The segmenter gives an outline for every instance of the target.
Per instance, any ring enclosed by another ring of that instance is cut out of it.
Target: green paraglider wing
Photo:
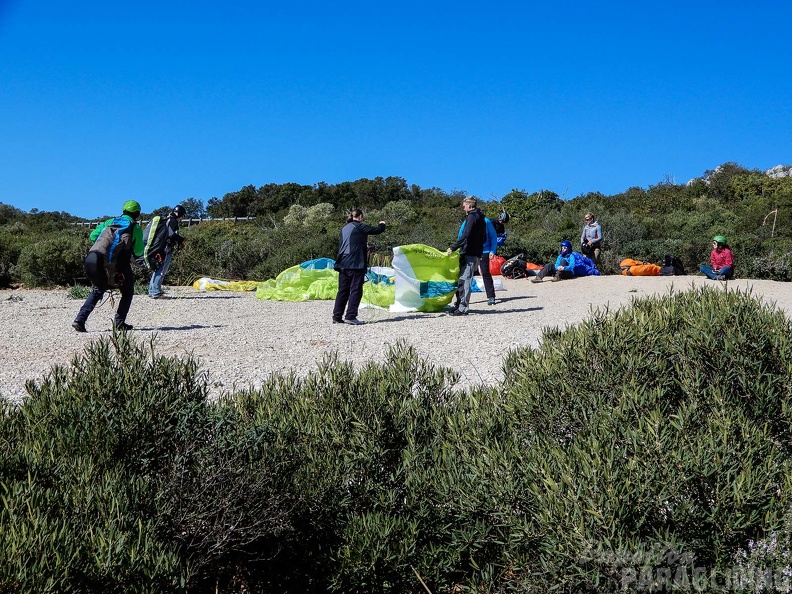
[[[459,270],[458,252],[450,255],[429,246],[417,244],[394,247],[393,264],[395,283],[390,282],[390,277],[379,273],[367,275],[369,281],[364,284],[362,304],[385,308],[398,312],[417,311],[431,312],[440,310],[450,303],[456,289]],[[283,271],[275,278],[261,283],[256,290],[256,297],[265,300],[292,301],[304,301],[318,299],[334,299],[338,289],[338,273],[332,268],[333,260],[320,259],[291,267]],[[318,261],[320,268],[314,266]]]

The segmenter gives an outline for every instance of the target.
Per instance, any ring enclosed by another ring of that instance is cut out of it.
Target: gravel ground
[[[396,314],[374,309],[362,309],[359,317],[368,323],[360,327],[331,324],[332,301],[293,302],[257,301],[253,293],[201,292],[185,287],[172,287],[173,300],[152,300],[145,296],[135,296],[127,321],[135,326],[134,333],[145,338],[155,335],[160,354],[195,354],[208,374],[213,394],[260,383],[268,374],[295,371],[300,375],[316,369],[316,364],[326,352],[337,351],[341,358],[360,365],[370,361],[383,361],[387,346],[401,339],[414,346],[420,355],[461,372],[460,386],[501,381],[503,356],[511,348],[537,346],[544,327],[572,325],[586,318],[592,309],[624,306],[633,298],[701,285],[726,286],[700,277],[639,277],[605,276],[535,284],[522,280],[504,280],[505,290],[497,293],[498,304],[488,307],[484,293],[474,293],[470,316],[454,318],[441,313]],[[0,347],[0,396],[17,399],[25,395],[25,380],[42,378],[53,364],[67,364],[88,342],[110,334],[113,309],[107,301],[89,317],[87,334],[76,333],[70,325],[83,302],[70,299],[65,290],[21,290],[0,290],[0,324],[4,331]],[[792,284],[761,280],[736,280],[728,283],[728,289],[750,290],[792,316]]]

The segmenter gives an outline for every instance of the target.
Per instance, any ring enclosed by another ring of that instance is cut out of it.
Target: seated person
[[[581,252],[593,260],[595,264],[598,262],[603,239],[602,230],[601,226],[591,212],[585,214],[584,218],[585,222],[580,241],[581,247]]]
[[[732,252],[728,246],[726,238],[722,235],[718,235],[713,238],[713,249],[710,255],[710,266],[704,265],[700,266],[700,270],[709,278],[713,280],[729,280],[733,278],[734,270],[734,257]]]
[[[546,264],[542,269],[535,277],[531,279],[531,283],[540,283],[546,275],[553,274],[552,282],[574,277],[574,269],[577,263],[577,256],[572,250],[572,246],[569,241],[565,240],[560,243],[560,252],[554,264]]]

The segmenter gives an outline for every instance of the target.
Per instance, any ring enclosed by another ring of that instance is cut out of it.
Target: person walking
[[[86,321],[107,290],[120,287],[121,298],[113,322],[115,329],[126,331],[134,327],[126,322],[126,317],[130,308],[134,291],[134,277],[131,266],[132,255],[139,257],[143,255],[144,246],[141,227],[136,222],[140,214],[141,208],[138,202],[130,200],[123,203],[122,216],[108,219],[97,226],[89,235],[94,244],[84,260],[84,268],[86,275],[92,282],[92,289],[71,326],[78,332],[86,332]]]
[[[466,214],[466,218],[462,225],[457,241],[449,247],[446,253],[450,254],[456,250],[460,250],[460,274],[457,288],[455,305],[449,315],[456,316],[468,315],[473,276],[480,263],[486,241],[486,226],[483,213],[477,206],[477,198],[469,196],[462,200],[462,207]]]
[[[354,325],[361,325],[366,323],[358,319],[358,311],[363,292],[363,285],[368,265],[368,250],[367,239],[368,235],[375,235],[383,233],[387,227],[383,220],[375,227],[363,223],[364,214],[362,210],[357,208],[352,210],[346,224],[340,231],[339,248],[334,268],[339,273],[338,288],[332,316],[333,323],[344,323]]]
[[[168,272],[174,252],[174,250],[180,251],[184,242],[184,237],[179,234],[179,225],[186,212],[183,206],[177,205],[169,215],[164,223],[164,244],[161,252],[154,254],[159,263],[152,273],[148,290],[150,298],[155,299],[167,298],[162,289],[163,279]]]

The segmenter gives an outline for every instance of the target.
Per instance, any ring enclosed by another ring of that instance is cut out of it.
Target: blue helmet
[[[568,240],[564,240],[560,244],[562,248],[565,247],[569,250],[573,249],[572,248],[572,244]]]

